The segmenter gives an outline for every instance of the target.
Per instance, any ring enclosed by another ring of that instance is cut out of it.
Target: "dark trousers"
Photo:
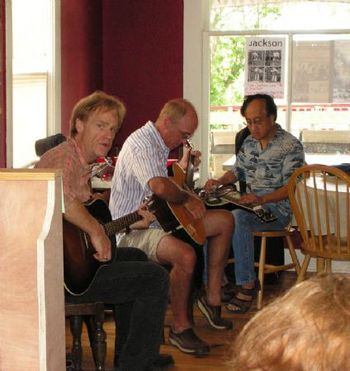
[[[88,291],[79,297],[69,297],[69,301],[83,303],[81,302],[99,301],[114,305],[118,335],[115,352],[118,356],[118,369],[125,371],[142,371],[151,365],[154,359],[159,353],[164,319],[167,303],[168,295],[169,279],[167,271],[159,265],[144,260],[144,256],[139,254],[140,250],[131,248],[117,248],[117,258],[109,264],[101,267]]]

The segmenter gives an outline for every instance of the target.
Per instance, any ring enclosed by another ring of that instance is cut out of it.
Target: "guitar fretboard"
[[[254,211],[254,207],[258,205],[252,204],[240,204],[238,201],[240,196],[238,192],[234,192],[233,194],[227,194],[222,196],[222,198],[240,207],[241,208],[251,211]]]
[[[104,228],[108,236],[111,236],[121,231],[137,221],[142,219],[142,217],[136,212],[132,212],[134,213],[128,214],[126,215],[113,221],[104,224]]]
[[[232,196],[229,194],[222,196],[222,199],[226,200],[230,202],[240,208],[254,213],[264,222],[270,222],[274,221],[278,218],[272,214],[269,210],[264,210],[260,205],[252,204],[240,204],[237,197],[238,193],[237,192],[232,194]]]

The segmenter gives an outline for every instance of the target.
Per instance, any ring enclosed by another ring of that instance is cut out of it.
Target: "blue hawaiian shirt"
[[[293,172],[298,168],[304,165],[305,161],[305,157],[303,147],[300,141],[291,134],[286,131],[277,123],[277,130],[274,137],[265,149],[262,149],[260,143],[250,135],[245,139],[237,156],[236,161],[232,170],[238,180],[243,181],[247,184],[247,192],[252,192],[260,196],[270,193],[285,185]],[[268,208],[274,213],[281,213],[282,215],[290,217],[291,213],[289,201],[290,200],[286,199],[275,203],[270,203],[264,204],[264,208]]]

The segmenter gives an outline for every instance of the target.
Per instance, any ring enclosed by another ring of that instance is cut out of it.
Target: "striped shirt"
[[[155,177],[168,177],[166,163],[169,154],[169,150],[152,122],[150,121],[143,126],[131,134],[124,143],[118,158],[112,180],[111,193],[109,205],[113,220],[137,210],[143,202],[146,196],[150,196],[152,193],[148,185],[149,180]],[[120,239],[122,235],[118,234],[116,238]]]
[[[90,183],[91,167],[83,158],[79,148],[74,139],[68,138],[67,140],[43,154],[39,161],[35,166],[37,168],[45,168],[58,169],[62,170],[63,190],[64,195],[65,209],[67,210],[71,202],[76,199],[82,202],[88,201],[92,196]]]
[[[265,149],[262,149],[260,143],[250,135],[245,139],[238,154],[232,171],[236,176],[238,180],[243,181],[247,184],[247,192],[252,192],[260,196],[270,193],[287,184],[290,176],[296,169],[304,165],[305,160],[303,147],[300,141],[291,134],[286,131],[277,123],[277,130],[274,137]],[[276,210],[283,215],[290,216],[291,212],[289,200],[285,199],[276,203],[269,203],[264,205],[272,211]]]

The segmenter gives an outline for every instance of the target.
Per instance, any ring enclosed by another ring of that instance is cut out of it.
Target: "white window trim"
[[[47,123],[47,133],[50,135],[61,132],[61,37],[60,39],[61,29],[60,14],[61,4],[61,0],[49,0],[52,4],[51,23],[53,27],[51,47],[51,62],[51,71],[48,76]],[[12,0],[6,0],[5,4],[6,22],[6,126],[6,165],[9,169],[13,167],[13,129],[12,125],[13,119],[13,111],[12,88],[13,81],[12,66]]]
[[[6,165],[11,168],[13,165],[13,128],[12,124],[13,120],[12,99],[12,86],[13,82],[12,77],[12,16],[12,0],[6,0],[5,5],[5,9],[6,19],[5,23],[6,27],[6,88]]]
[[[202,185],[208,178],[208,154],[209,150],[208,133],[208,120],[209,114],[207,110],[209,98],[208,83],[208,76],[209,66],[203,65],[202,60],[208,60],[208,33],[205,21],[208,17],[209,11],[209,5],[208,0],[195,1],[191,0],[184,0],[184,42],[183,91],[184,97],[190,100],[195,106],[199,114],[200,125],[194,138],[194,142],[202,152],[202,163],[200,177]],[[336,262],[338,263],[334,270],[338,272],[349,272],[349,268],[342,262]],[[290,258],[287,254],[285,258],[287,264]],[[313,271],[315,269],[313,265],[309,270]],[[205,39],[201,39],[204,33]]]
[[[196,108],[199,119],[199,126],[193,138],[194,146],[202,151],[200,174],[201,181],[208,178],[208,153],[209,149],[208,132],[208,120],[209,114],[207,109],[209,97],[208,86],[208,76],[209,66],[202,62],[209,60],[203,56],[208,55],[208,38],[203,39],[203,32],[208,28],[209,4],[208,0],[195,1],[191,0],[184,0],[184,29],[183,82],[183,93],[184,97],[193,103]]]
[[[209,63],[209,35],[229,35],[250,34],[245,31],[240,32],[234,31],[230,32],[216,31],[209,31],[209,0],[194,1],[190,0],[184,0],[184,54],[183,77],[184,81],[183,90],[184,97],[190,100],[195,106],[198,112],[200,125],[194,137],[194,143],[202,152],[202,165],[200,171],[201,184],[209,177],[209,138],[209,114],[208,110],[209,104],[209,74],[210,68]],[[348,33],[349,29],[343,30],[299,30],[267,31],[261,30],[260,32],[266,34],[281,34],[286,35],[289,39],[289,63],[291,62],[292,54],[292,35],[299,34],[335,34]],[[291,85],[289,85],[287,96],[287,100],[290,104],[291,89]],[[287,122],[290,123],[290,109],[287,113]],[[289,70],[289,80],[290,78],[291,70]],[[291,130],[288,126],[286,130]]]
[[[48,105],[47,109],[48,115],[48,135],[50,135],[61,132],[61,60],[61,0],[49,0],[53,3],[51,16],[53,28],[51,47],[51,54],[50,52],[51,60],[51,72],[48,77]]]

